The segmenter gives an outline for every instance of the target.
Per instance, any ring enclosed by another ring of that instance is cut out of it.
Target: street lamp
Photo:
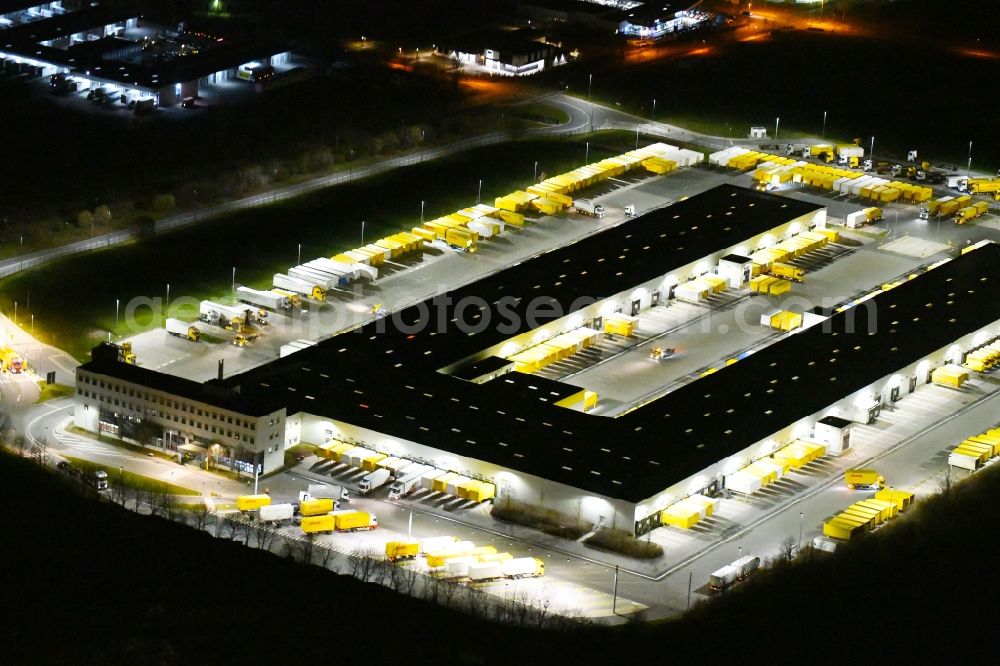
[[[588,83],[588,99],[589,101],[591,97],[592,87],[592,81],[593,75],[591,74],[593,73],[589,74]]]
[[[235,292],[235,286],[236,266],[232,267],[232,291]]]
[[[478,183],[477,198],[477,204],[482,202],[481,201],[482,179],[479,179]]]
[[[165,306],[168,311],[169,311],[170,292],[170,283],[166,283],[166,301]]]
[[[534,183],[538,183],[538,162],[537,159],[534,163]]]
[[[116,334],[118,334],[119,324],[120,303],[120,299],[116,299]]]
[[[827,111],[825,110],[823,114],[822,136],[822,138],[825,138],[825,130],[827,119]]]
[[[656,120],[655,119],[656,105],[656,100],[657,99],[653,98],[652,103],[652,119]]]
[[[425,201],[421,200],[421,209],[420,218],[422,224],[424,220]]]
[[[797,553],[801,553],[801,545],[802,539],[803,523],[804,513],[800,511],[800,517],[799,532]]]
[[[297,264],[301,264],[301,258],[302,244],[298,242],[298,257]]]
[[[14,324],[16,327],[17,323],[17,316],[18,302],[14,300]]]
[[[585,164],[589,163],[589,140],[585,145]]]
[[[967,177],[971,177],[971,159],[972,141],[970,141],[969,144],[968,156],[967,169]]]
[[[775,131],[774,138],[775,142],[777,142],[778,136],[780,117],[776,117]]]
[[[870,158],[872,161],[873,168],[875,167],[874,156],[874,143],[875,137],[873,136],[871,137],[870,154]]]
[[[364,245],[364,236],[365,222],[363,219],[361,222],[361,243],[363,247]]]

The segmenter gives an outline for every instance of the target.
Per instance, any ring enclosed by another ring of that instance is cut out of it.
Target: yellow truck
[[[769,272],[773,277],[788,279],[797,282],[803,282],[805,273],[804,269],[789,264],[776,262],[771,265]]]
[[[868,469],[850,469],[845,472],[845,481],[849,489],[854,490],[862,489],[873,490],[879,490],[884,488],[884,479],[876,470]]]
[[[252,495],[238,496],[236,501],[238,511],[251,511],[256,510],[263,506],[267,506],[271,504],[271,496],[264,494],[257,495]]]
[[[976,194],[991,195],[1000,200],[1000,178],[970,178],[967,182],[967,192],[970,194]]]
[[[328,498],[321,499],[310,499],[301,501],[299,505],[299,513],[303,516],[316,516],[326,514],[336,509],[335,500]]]
[[[351,510],[346,510],[342,511],[334,511],[331,515],[335,522],[334,530],[341,531],[375,530],[378,526],[377,517],[373,514],[366,512]]]
[[[27,368],[27,364],[17,351],[7,347],[0,350],[0,369],[6,372],[10,372],[13,374],[20,374]]]
[[[330,514],[323,514],[325,515],[304,517],[301,522],[300,527],[305,534],[324,533],[332,533],[336,527],[335,517]]]
[[[391,541],[386,543],[385,550],[386,556],[390,561],[394,561],[404,559],[414,559],[419,553],[420,549],[420,545],[418,541]]]

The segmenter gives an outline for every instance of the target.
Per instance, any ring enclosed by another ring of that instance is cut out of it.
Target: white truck
[[[228,306],[203,299],[200,304],[199,312],[202,320],[210,324],[224,327],[234,321],[249,325],[267,323],[267,312],[258,308],[245,305]]]
[[[968,176],[964,176],[953,174],[946,177],[947,187],[954,189],[965,193],[968,189]]]
[[[166,330],[168,334],[187,339],[191,341],[198,341],[200,337],[201,332],[195,324],[182,321],[178,319],[170,318],[165,321]]]
[[[324,301],[325,299],[327,290],[311,279],[302,279],[284,274],[278,273],[273,275],[272,283],[275,289],[283,290],[287,290],[315,301]]]
[[[286,503],[263,506],[259,508],[259,518],[261,522],[269,522],[288,521],[292,520],[294,513],[294,508],[292,504]]]
[[[398,499],[412,492],[421,486],[421,481],[425,474],[433,469],[431,466],[421,465],[415,468],[412,465],[406,469],[406,475],[395,481],[389,489],[389,499]]]
[[[761,558],[752,556],[743,556],[737,560],[719,569],[711,574],[709,584],[710,588],[715,591],[722,591],[727,589],[739,580],[743,580],[759,568]]]
[[[286,297],[272,291],[266,291],[258,290],[243,286],[239,286],[236,290],[236,298],[242,302],[261,308],[266,308],[276,312],[288,310],[292,308],[292,302]]]
[[[318,499],[332,499],[346,502],[350,500],[350,494],[346,487],[338,485],[316,484],[309,484],[306,492],[311,498]]]
[[[363,477],[360,481],[358,487],[361,494],[366,494],[374,490],[388,482],[390,478],[390,471],[387,469],[378,469]]]
[[[599,219],[603,217],[605,212],[603,205],[600,204],[588,199],[575,199],[573,202],[573,207],[579,212]]]

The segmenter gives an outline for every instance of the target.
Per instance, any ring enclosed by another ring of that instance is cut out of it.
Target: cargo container
[[[373,453],[373,454],[361,460],[361,467],[363,471],[373,472],[375,471],[380,461],[389,457],[385,454],[379,453]]]
[[[394,561],[404,559],[413,559],[420,553],[420,542],[413,540],[406,541],[391,541],[386,543],[385,550],[386,556],[390,561]]]
[[[303,532],[307,534],[322,533],[332,533],[336,527],[336,522],[335,517],[331,514],[323,514],[325,515],[303,517],[300,526]]]
[[[252,511],[271,504],[271,496],[264,494],[260,495],[252,495],[238,496],[236,500],[236,506],[239,511]]]
[[[451,544],[457,543],[459,539],[453,536],[440,536],[438,537],[431,537],[420,540],[420,553],[424,553],[424,554],[441,550]]]
[[[322,515],[336,510],[336,503],[334,499],[326,498],[321,499],[307,499],[300,502],[299,507],[299,513],[303,516],[313,516]]]
[[[375,530],[378,526],[377,517],[373,514],[354,510],[348,510],[344,511],[336,511],[331,515],[335,520],[335,529],[339,531]]]
[[[428,471],[421,475],[420,486],[427,490],[433,490],[434,486],[434,480],[440,477],[442,477],[448,474],[446,471],[437,469],[429,469]]]
[[[503,566],[505,562],[498,560],[492,561],[473,563],[468,565],[467,572],[469,579],[474,582],[481,582],[503,578],[504,572]],[[506,560],[508,562],[513,560]]]
[[[450,482],[454,479],[459,477],[459,475],[455,473],[450,472],[442,476],[435,478],[432,483],[432,490],[436,492],[445,493]]]
[[[464,556],[448,559],[444,565],[444,576],[450,578],[464,578],[469,576],[469,569],[470,565],[479,563],[478,558],[471,556]]]
[[[867,530],[864,524],[858,521],[849,521],[836,517],[824,523],[823,530],[823,535],[832,539],[843,540],[850,540],[865,533]]]
[[[776,277],[788,279],[797,282],[803,282],[805,273],[804,269],[786,263],[774,262],[770,268],[770,274]]]
[[[914,494],[907,491],[893,488],[894,489],[883,489],[876,492],[874,497],[879,500],[891,502],[897,506],[898,511],[903,511],[911,505],[914,499]]]
[[[281,503],[283,504],[267,505],[260,507],[259,512],[259,518],[261,522],[275,522],[285,520],[292,520],[294,513],[294,508],[292,504],[288,503]]]
[[[349,465],[361,469],[364,460],[375,453],[373,450],[365,447],[356,447],[342,456],[342,461]]]
[[[884,487],[884,479],[876,470],[868,469],[850,469],[845,472],[845,482],[850,490],[856,490],[861,489],[868,490],[878,490]]]

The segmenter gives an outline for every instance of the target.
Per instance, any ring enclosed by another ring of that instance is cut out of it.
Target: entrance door
[[[598,331],[601,331],[603,326],[603,316],[598,316],[593,319],[592,328]]]
[[[631,302],[631,316],[637,316],[640,311],[640,300],[636,299]]]
[[[912,375],[909,379],[909,383],[908,392],[912,394],[915,390],[917,383],[917,377]]]
[[[660,291],[653,291],[651,298],[651,306],[655,307],[659,305],[660,303],[661,294]]]
[[[895,386],[891,390],[890,395],[890,399],[893,403],[900,400],[900,386]]]

